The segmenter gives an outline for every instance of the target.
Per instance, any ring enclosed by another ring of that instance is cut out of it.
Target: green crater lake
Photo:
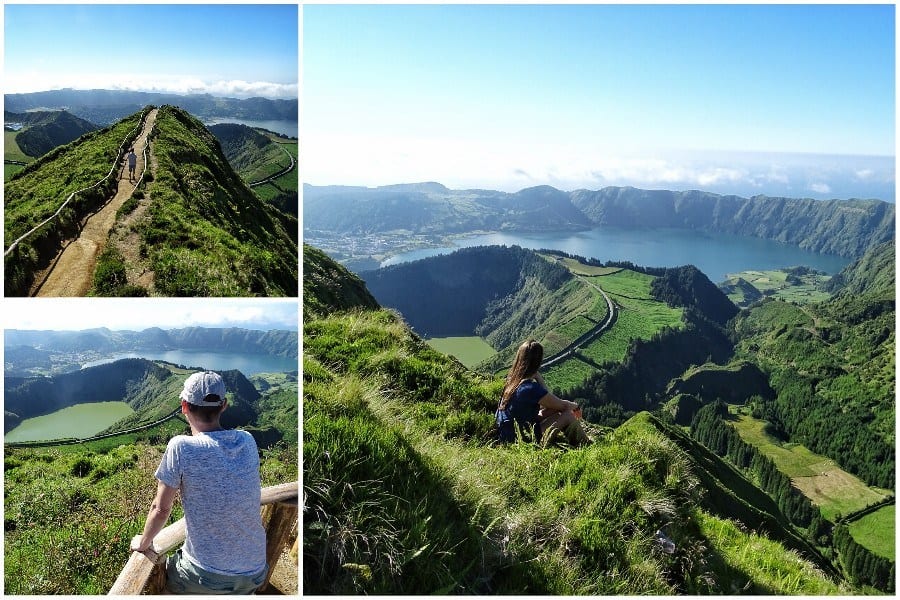
[[[5,434],[5,442],[19,442],[58,439],[59,438],[83,438],[93,436],[121,419],[135,413],[127,403],[119,401],[111,402],[98,402],[77,404],[46,415],[25,419],[15,428]]]

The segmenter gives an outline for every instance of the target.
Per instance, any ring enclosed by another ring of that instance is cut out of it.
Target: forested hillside
[[[461,249],[451,254],[393,266],[362,274],[367,286],[382,305],[396,308],[421,336],[471,335],[475,332],[489,338],[497,330],[502,329],[493,345],[499,349],[519,340],[524,330],[542,323],[553,308],[550,296],[573,277],[568,270],[539,256],[534,252],[517,247],[507,248],[494,246]]]
[[[756,403],[755,412],[791,439],[830,457],[871,485],[892,489],[894,485],[895,445],[895,302],[893,263],[894,245],[890,243],[878,246],[838,276],[847,286],[832,299],[817,305],[800,306],[778,301],[765,301],[740,314],[734,325],[739,355],[756,363],[768,373],[778,398]]]
[[[97,125],[73,115],[66,111],[33,111],[35,112],[19,113],[4,112],[4,123],[16,122],[22,124],[22,128],[15,136],[15,142],[24,154],[33,157],[38,157],[59,146],[72,142],[82,135],[99,128]]]
[[[304,492],[308,509],[304,525],[304,591],[309,594],[423,594],[427,593],[590,594],[834,594],[854,591],[838,578],[826,560],[794,531],[776,505],[743,476],[683,434],[644,412],[615,430],[591,428],[596,442],[583,448],[537,447],[524,443],[501,447],[492,446],[493,411],[502,380],[474,374],[428,347],[390,312],[355,308],[351,310],[331,309],[304,320]],[[665,539],[674,545],[667,554]]]

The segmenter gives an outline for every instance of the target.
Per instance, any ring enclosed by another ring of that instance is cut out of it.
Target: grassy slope
[[[20,131],[14,131],[4,130],[4,159],[11,160],[15,160],[23,162],[30,162],[34,160],[34,158],[27,155],[23,152],[16,142],[16,138],[19,132]]]
[[[608,274],[591,276],[586,278],[607,292],[619,308],[618,318],[612,328],[580,351],[581,358],[573,358],[548,369],[546,376],[547,382],[558,389],[570,389],[585,379],[594,369],[585,359],[598,366],[608,362],[620,362],[624,360],[632,339],[649,339],[665,327],[679,328],[683,327],[682,319],[683,309],[669,307],[664,303],[652,298],[650,294],[650,285],[655,277],[624,269],[606,269]]]
[[[162,107],[157,117],[154,142],[154,154],[158,162],[155,178],[147,190],[152,200],[147,213],[150,218],[139,226],[143,254],[148,257],[156,276],[156,286],[161,293],[173,296],[291,296],[297,294],[297,266],[296,221],[263,203],[242,183],[218,148],[215,138],[196,119],[177,109]]]
[[[4,592],[10,594],[105,594],[128,559],[130,539],[141,531],[157,485],[153,475],[165,446],[165,440],[173,434],[183,432],[184,426],[179,423],[178,431],[160,431],[156,440],[131,442],[121,439],[81,446],[5,451],[4,570]],[[279,447],[263,452],[261,471],[263,486],[297,480],[296,448]],[[176,504],[170,522],[182,517],[180,505]]]
[[[879,555],[895,561],[896,505],[891,505],[880,508],[876,511],[850,523],[849,528],[854,539],[862,545]]]
[[[32,165],[27,173],[22,173],[6,182],[4,187],[5,227],[5,239],[9,243],[55,212],[71,192],[94,184],[107,174],[112,166],[119,146],[127,133],[133,130],[139,121],[140,115],[136,114],[112,126],[86,135],[77,142],[61,147],[57,156],[55,152],[46,155]]]
[[[729,274],[727,280],[722,285],[728,296],[736,305],[744,307],[752,303],[735,283],[739,277],[758,290],[771,297],[791,302],[805,303],[825,301],[831,297],[830,293],[822,290],[822,286],[830,280],[832,276],[817,274],[807,274],[799,276],[797,281],[788,281],[788,269],[764,271],[746,271],[735,274]]]
[[[299,168],[295,165],[299,164],[299,146],[298,142],[286,143],[282,141],[276,141],[276,145],[288,151],[294,157],[295,167],[291,172],[286,173],[267,183],[254,187],[254,191],[261,199],[274,204],[284,211],[296,215],[298,212]],[[280,165],[276,172],[289,166],[290,162],[283,152],[279,150],[279,155],[275,164]],[[279,140],[274,136],[270,136],[274,140]]]
[[[304,484],[309,517],[304,524],[304,588],[307,593],[450,593],[641,594],[762,592],[816,594],[845,592],[780,544],[747,533],[707,511],[700,502],[698,484],[689,457],[655,427],[657,422],[644,414],[584,450],[536,449],[527,445],[487,448],[500,380],[481,380],[427,347],[389,313],[381,311],[338,315],[304,322]],[[673,556],[663,554],[651,539],[655,530],[664,525],[679,549]]]

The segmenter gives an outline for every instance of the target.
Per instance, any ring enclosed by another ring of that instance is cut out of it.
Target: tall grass
[[[722,560],[727,543],[704,533],[704,523],[721,521],[700,511],[701,488],[688,455],[657,430],[658,424],[645,412],[585,448],[537,447],[525,442],[501,447],[491,445],[492,411],[502,382],[479,379],[424,345],[389,312],[343,313],[304,323],[304,591],[311,594],[419,594],[430,593],[615,594],[733,593],[753,582],[745,573],[756,558],[744,555]],[[763,548],[776,574],[764,584],[771,594],[837,590],[819,573],[795,577],[797,557],[775,542]],[[667,555],[655,540],[656,530],[664,529],[678,550]]]

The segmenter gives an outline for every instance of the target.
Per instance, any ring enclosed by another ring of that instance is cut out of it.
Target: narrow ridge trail
[[[98,211],[89,217],[81,230],[78,238],[68,241],[49,267],[38,274],[30,292],[30,296],[85,296],[91,285],[97,258],[105,246],[109,233],[115,222],[117,212],[124,202],[132,196],[137,182],[147,166],[144,163],[144,150],[148,143],[147,139],[157,116],[158,109],[153,109],[147,116],[142,130],[133,145],[137,158],[134,182],[128,180],[127,169],[124,165],[120,168],[116,195]]]

